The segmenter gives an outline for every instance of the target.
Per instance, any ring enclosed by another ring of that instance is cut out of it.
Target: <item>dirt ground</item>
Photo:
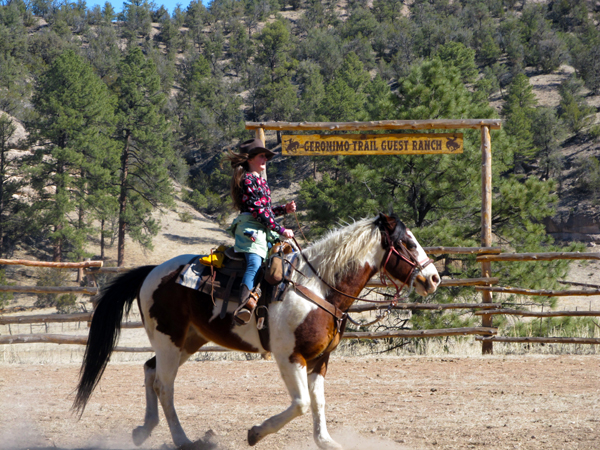
[[[333,358],[326,383],[328,429],[346,450],[453,449],[481,448],[508,449],[597,449],[600,443],[600,356],[564,356],[421,357]],[[71,415],[70,408],[79,369],[78,365],[0,365],[0,449],[80,448],[125,449],[134,448],[130,435],[132,429],[143,421],[144,409],[143,372],[141,363],[114,363],[109,365],[81,420]],[[176,404],[182,424],[191,440],[202,438],[207,430],[213,430],[222,448],[229,450],[246,449],[246,429],[289,406],[289,398],[273,361],[254,360],[250,361],[205,361],[188,363],[181,368],[176,383]],[[257,444],[256,449],[283,450],[314,449],[311,418],[306,416],[296,419],[277,434],[269,436]],[[143,448],[164,450],[173,447],[167,425],[163,418]]]

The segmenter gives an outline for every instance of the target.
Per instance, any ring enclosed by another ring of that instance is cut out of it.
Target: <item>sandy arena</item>
[[[333,436],[349,450],[450,449],[486,448],[495,449],[597,449],[600,445],[600,356],[520,356],[481,357],[335,357],[331,363],[326,385],[328,427]],[[141,363],[110,363],[83,416],[79,421],[69,412],[79,368],[76,364],[46,365],[0,365],[0,449],[133,449],[131,430],[142,423],[144,412],[143,371]],[[176,404],[181,422],[191,440],[201,439],[209,428],[217,434],[220,447],[229,450],[247,449],[246,429],[287,407],[289,398],[273,361],[253,360],[249,361],[207,361],[189,362],[182,367],[176,382]],[[255,449],[282,450],[314,449],[311,419],[309,414],[295,420],[278,433],[267,437],[256,445]],[[155,432],[141,448],[166,450],[174,447],[163,417]]]

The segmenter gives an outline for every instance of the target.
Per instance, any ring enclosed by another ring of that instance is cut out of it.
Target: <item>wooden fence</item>
[[[343,339],[425,338],[430,337],[476,335],[476,340],[491,346],[495,342],[600,344],[600,339],[592,338],[560,337],[515,337],[497,336],[497,328],[483,324],[479,327],[429,330],[402,330],[375,332],[346,332]],[[501,303],[456,303],[444,304],[422,303],[400,303],[393,305],[354,304],[349,312],[359,313],[384,309],[405,310],[436,310],[440,311],[454,309],[471,310],[475,315],[490,318],[498,314],[537,318],[567,316],[579,317],[600,316],[600,311],[557,311],[535,312],[516,309],[503,308]],[[427,253],[432,255],[455,254],[477,254],[477,261],[489,263],[495,261],[532,261],[560,259],[581,260],[600,259],[600,253],[565,253],[511,254],[501,253],[501,248],[491,247],[430,247],[425,249]],[[440,287],[465,286],[472,286],[480,292],[540,296],[593,296],[600,295],[599,286],[583,285],[597,289],[581,289],[558,291],[525,289],[493,286],[499,282],[498,277],[486,277],[463,279],[443,279]],[[82,271],[92,279],[96,274],[113,274],[126,272],[132,268],[104,268],[101,261],[89,261],[78,263],[56,263],[0,259],[0,265],[18,265],[76,269]],[[22,324],[80,322],[90,322],[93,312],[84,313],[68,314],[0,316],[0,325]],[[77,336],[33,333],[0,336],[0,344],[35,343],[46,343],[86,345],[88,336]],[[0,286],[0,291],[27,293],[76,293],[84,295],[95,295],[99,290],[94,286],[80,287]],[[150,347],[117,347],[115,351],[130,352],[152,352]],[[143,328],[142,322],[123,322],[122,328]],[[202,351],[228,351],[227,349],[217,346],[203,347]],[[381,287],[380,281],[374,279],[367,285],[373,287]],[[581,284],[564,282],[575,285]]]

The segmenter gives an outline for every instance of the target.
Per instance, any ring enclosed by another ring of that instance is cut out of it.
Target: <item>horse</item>
[[[330,354],[337,346],[343,333],[348,310],[369,280],[380,271],[403,285],[413,285],[418,295],[425,296],[434,292],[441,281],[439,274],[410,230],[396,216],[379,213],[378,217],[359,220],[333,231],[302,251],[294,270],[290,270],[288,285],[280,301],[272,302],[268,307],[269,346],[291,398],[291,405],[282,412],[252,427],[248,432],[248,443],[251,447],[268,435],[279,430],[293,419],[311,410],[313,418],[313,437],[319,449],[342,449],[331,437],[326,428],[324,385]],[[268,350],[262,345],[254,315],[248,324],[235,326],[232,314],[236,305],[230,305],[225,316],[221,318],[222,301],[201,292],[177,284],[174,280],[194,255],[181,255],[156,266],[143,266],[122,274],[101,292],[92,320],[73,407],[81,416],[90,397],[101,377],[118,340],[123,313],[128,313],[136,298],[144,325],[155,355],[144,364],[146,407],[144,423],[132,431],[134,445],[141,445],[159,423],[158,401],[162,406],[174,443],[178,447],[191,443],[180,424],[174,405],[174,383],[179,367],[209,341],[227,348],[244,352],[264,353]]]

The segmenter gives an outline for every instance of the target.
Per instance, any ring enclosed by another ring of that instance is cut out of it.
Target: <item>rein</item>
[[[386,243],[388,244],[388,252],[384,262],[380,270],[380,278],[384,286],[386,286],[385,277],[389,278],[396,288],[396,293],[391,301],[385,300],[373,300],[357,297],[343,292],[332,286],[323,279],[305,255],[300,245],[294,237],[292,238],[298,249],[303,259],[319,280],[323,283],[330,289],[346,297],[370,303],[381,304],[388,304],[393,307],[398,301],[400,297],[400,292],[404,286],[408,286],[409,290],[407,296],[411,293],[413,289],[414,281],[418,275],[426,266],[434,261],[430,258],[422,264],[412,258],[408,258],[400,253],[394,246],[388,230],[385,230]],[[393,252],[394,253],[413,267],[405,281],[399,287],[395,282],[386,272],[386,267]],[[403,243],[401,244],[410,256],[410,253]],[[305,277],[307,276],[294,267],[294,269]],[[348,316],[347,312],[343,313]]]

